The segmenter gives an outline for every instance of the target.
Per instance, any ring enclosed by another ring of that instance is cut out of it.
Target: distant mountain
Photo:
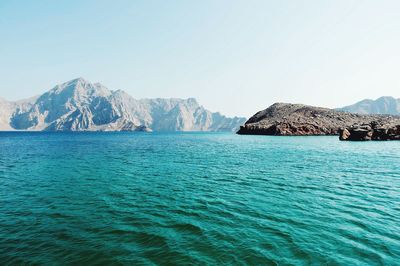
[[[121,90],[113,91],[98,83],[91,83],[81,78],[78,78],[57,86],[40,96],[23,101],[15,102],[9,102],[0,98],[0,130],[65,131],[187,131],[235,131],[246,119],[237,117],[228,118],[218,113],[213,113],[200,106],[195,99],[147,99],[137,100]]]
[[[13,104],[1,98],[0,99],[0,129],[5,130],[10,130],[12,129],[10,125],[10,118],[15,108]]]
[[[368,114],[381,114],[400,115],[400,100],[393,97],[388,96],[384,96],[379,98],[375,100],[366,99],[356,103],[352,105],[337,109],[337,110],[351,112],[351,113]]]
[[[372,124],[372,123],[388,127],[400,124],[400,116],[378,115],[367,115],[350,113],[336,110],[299,104],[281,103],[275,103],[266,109],[257,113],[248,120],[240,129],[237,134],[264,135],[337,135],[339,132],[339,128],[345,128],[353,125]]]

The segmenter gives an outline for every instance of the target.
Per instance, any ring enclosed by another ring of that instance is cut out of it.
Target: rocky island
[[[371,115],[350,113],[326,108],[310,106],[301,104],[280,103],[276,103],[266,109],[257,113],[248,120],[239,130],[236,134],[265,135],[298,136],[319,135],[337,135],[341,134],[343,140],[347,139],[354,140],[356,135],[352,138],[348,136],[354,134],[351,128],[358,128],[354,125],[375,125],[375,129],[379,127],[380,132],[390,132],[387,134],[393,134],[393,132],[399,132],[393,129],[400,124],[400,117],[388,115]],[[391,135],[391,137],[385,139],[397,139]]]

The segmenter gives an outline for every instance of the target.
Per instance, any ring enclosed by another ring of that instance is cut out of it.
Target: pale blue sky
[[[366,98],[375,98],[383,95],[400,96],[400,1],[307,0],[279,1],[186,0],[176,1],[121,1],[79,0],[51,1],[16,1],[0,0],[0,96],[10,100],[24,98],[42,93],[57,84],[80,76],[94,82],[100,82],[112,89],[123,89],[136,98],[159,97],[195,97],[208,109],[230,115],[242,115],[247,117],[277,101],[302,103],[330,107],[338,107]]]

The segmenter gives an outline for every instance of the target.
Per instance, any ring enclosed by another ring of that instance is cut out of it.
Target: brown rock
[[[359,141],[374,140],[400,140],[400,125],[394,126],[389,126],[391,125],[385,126],[379,125],[371,123],[371,125],[355,125],[348,128],[342,129],[339,138],[341,140]]]
[[[309,106],[300,104],[276,103],[264,110],[257,113],[252,117],[239,129],[238,134],[273,135],[338,135],[341,131],[339,133],[339,128],[348,129],[354,125],[361,130],[366,130],[367,132],[362,131],[356,132],[354,136],[358,136],[364,139],[372,139],[373,137],[370,132],[376,127],[383,125],[391,125],[400,124],[400,117],[380,115],[368,115],[354,114],[325,108]]]
[[[339,139],[342,140],[347,140],[349,138],[350,134],[350,132],[345,128],[343,129],[342,127],[339,131]]]

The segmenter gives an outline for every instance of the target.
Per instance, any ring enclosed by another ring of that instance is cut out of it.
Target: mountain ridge
[[[335,109],[336,110],[362,114],[383,114],[396,115],[400,115],[400,98],[395,98],[391,96],[382,96],[374,100],[370,99],[365,99],[358,102],[354,104]]]
[[[238,117],[229,118],[217,113],[212,113],[199,104],[195,98],[182,99],[176,98],[166,99],[162,98],[137,100],[124,91],[120,90],[110,90],[100,83],[91,83],[82,78],[77,78],[55,86],[41,95],[26,100],[11,102],[4,100],[0,100],[0,130],[63,131],[185,131],[235,131],[246,119]]]

